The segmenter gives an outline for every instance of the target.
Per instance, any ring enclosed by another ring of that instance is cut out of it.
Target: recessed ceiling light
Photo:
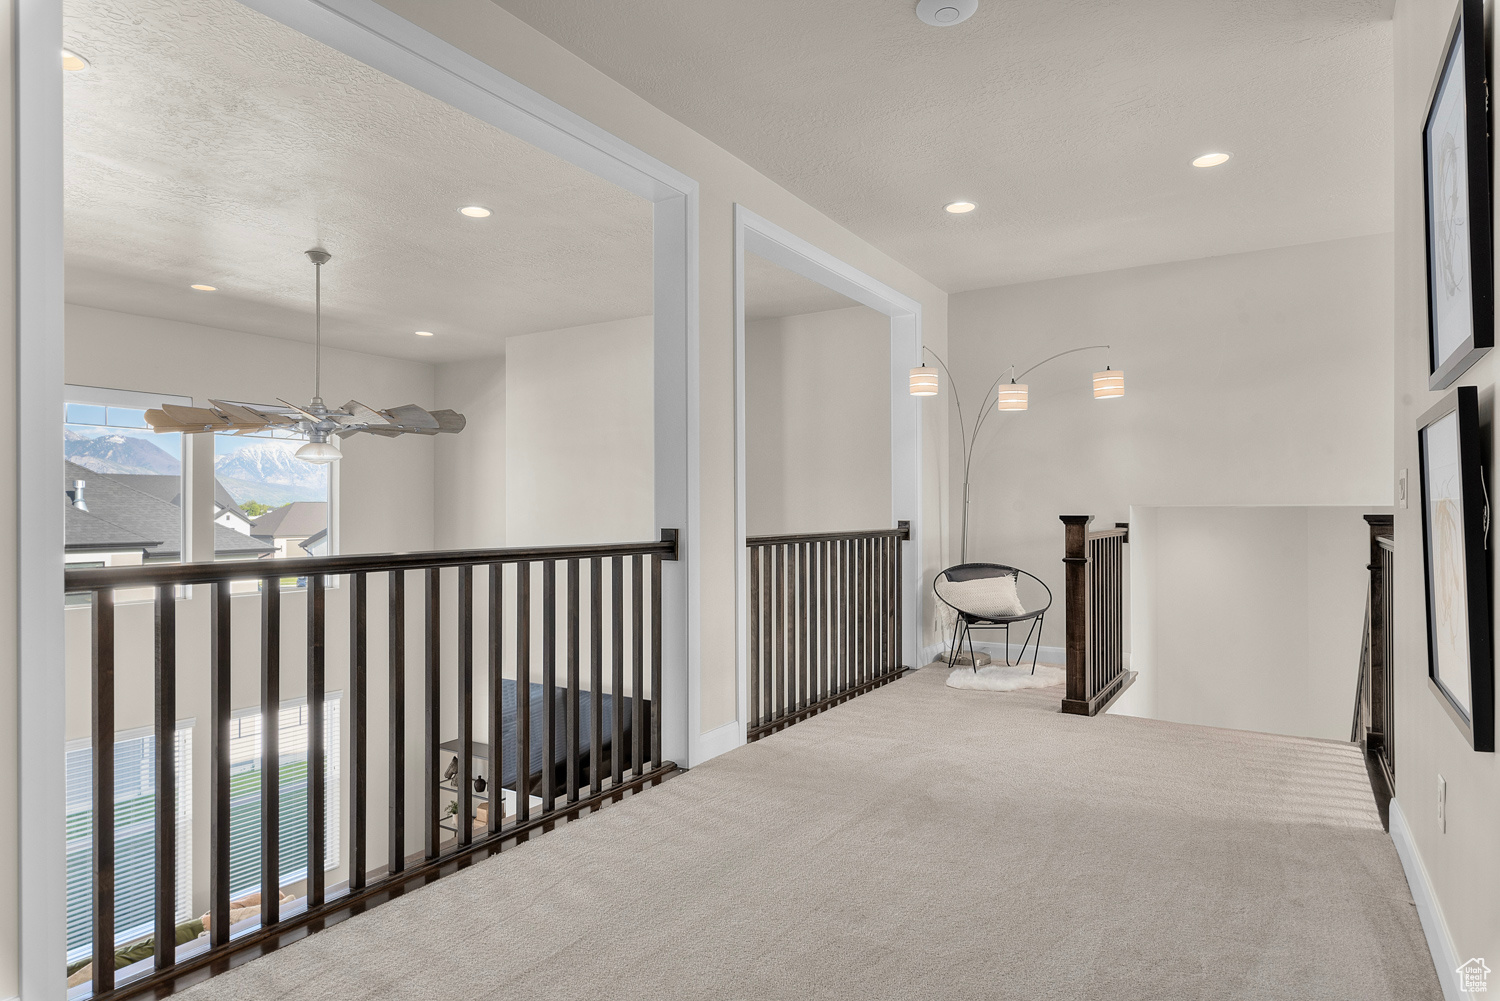
[[[949,214],[964,214],[972,211],[977,207],[975,203],[968,201],[961,200],[949,203],[943,207]]]
[[[61,49],[61,60],[62,68],[68,72],[81,72],[89,69],[90,65],[88,60],[70,50]]]
[[[466,206],[459,209],[461,214],[471,218],[488,218],[492,213],[490,210],[481,206]]]
[[[430,331],[419,330],[414,332],[416,336],[425,337],[433,337],[434,333]]]
[[[190,287],[195,290],[207,292],[215,291],[218,289],[214,286],[205,284],[194,284]]]
[[[974,14],[978,5],[978,0],[919,0],[916,9],[917,16],[923,23],[936,27],[946,27],[955,25],[964,21]]]
[[[1216,166],[1227,162],[1230,158],[1230,154],[1218,152],[1201,155],[1192,161],[1192,166],[1203,168]]]

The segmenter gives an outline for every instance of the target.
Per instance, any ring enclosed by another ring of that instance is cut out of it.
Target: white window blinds
[[[155,733],[140,729],[117,738],[115,745],[116,946],[153,934],[156,875],[155,852]],[[93,858],[92,753],[89,741],[71,742],[66,751],[66,811],[67,943],[69,962],[92,955]],[[176,823],[177,834],[176,917],[179,922],[191,918],[191,753],[192,725],[180,723],[174,737],[177,784]]]
[[[245,710],[233,716],[230,727],[231,806],[230,811],[230,893],[232,898],[261,888],[261,716],[258,710]],[[305,701],[283,703],[279,716],[280,818],[279,887],[306,879],[308,830],[308,711]],[[339,863],[340,694],[325,697],[325,770],[328,798],[325,816],[325,869],[335,869]]]

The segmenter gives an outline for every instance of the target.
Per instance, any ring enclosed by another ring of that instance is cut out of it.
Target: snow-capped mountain
[[[111,433],[91,436],[65,428],[65,454],[68,459],[80,465],[100,473],[177,475],[181,469],[179,460],[148,439]]]
[[[215,464],[216,475],[220,478],[263,483],[301,488],[317,493],[322,500],[327,490],[327,468],[297,459],[293,454],[300,442],[293,442],[289,445],[278,442],[267,442],[246,445],[229,454],[217,457]]]

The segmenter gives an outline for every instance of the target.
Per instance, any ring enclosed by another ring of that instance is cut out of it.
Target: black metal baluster
[[[889,565],[889,537],[882,537],[877,541],[879,556],[879,590],[878,613],[880,652],[879,672],[883,675],[888,673],[890,665],[890,641],[889,622],[890,618]]]
[[[280,755],[279,751],[281,620],[281,585],[279,576],[260,580],[261,592],[260,730],[261,752],[260,798],[261,802],[260,848],[262,908],[261,923],[263,928],[279,922],[280,870]]]
[[[760,547],[751,544],[748,551],[749,601],[748,618],[749,674],[748,683],[750,708],[748,726],[752,731],[762,723],[760,689],[762,671],[760,635],[761,623],[760,607],[761,597],[760,562]]]
[[[590,744],[589,751],[590,793],[596,795],[602,791],[603,764],[601,751],[603,735],[602,703],[603,689],[602,655],[603,639],[602,602],[602,565],[600,557],[593,557],[590,563],[591,594],[590,599],[590,682],[591,686],[590,709]]]
[[[796,709],[800,711],[805,709],[812,703],[809,697],[808,672],[810,651],[808,641],[808,546],[799,543],[794,549],[797,571],[795,580],[797,608],[797,623],[795,641],[795,648],[798,660]]]
[[[786,546],[776,546],[775,551],[775,625],[771,631],[775,638],[775,718],[786,716],[787,703],[786,698]]]
[[[611,777],[614,787],[620,786],[624,778],[624,603],[624,565],[622,557],[612,557],[611,562],[611,602],[612,652],[611,693],[612,721],[610,755]]]
[[[516,734],[517,769],[516,774],[516,816],[519,823],[530,819],[531,764],[530,745],[530,724],[532,700],[530,662],[530,620],[531,616],[530,595],[530,563],[522,562],[517,564],[517,646],[516,689],[517,693]]]
[[[557,637],[555,579],[556,560],[543,563],[542,658],[542,756],[541,785],[542,809],[544,813],[555,809],[557,792],[556,785],[556,641]]]
[[[92,797],[93,883],[93,956],[113,959],[115,949],[115,634],[114,595],[112,590],[96,590],[93,595],[91,634],[91,714],[93,782]],[[114,965],[112,961],[94,962],[93,991],[96,995],[114,988]]]
[[[578,801],[580,778],[579,714],[580,658],[579,561],[571,558],[567,565],[567,655],[564,699],[565,707],[566,800],[569,805]]]
[[[175,947],[155,949],[154,969],[165,970],[175,963],[177,844],[176,815],[177,809],[176,752],[176,658],[175,587],[170,584],[157,585],[155,600],[155,850],[156,885],[155,890],[155,933],[157,942],[173,942]]]
[[[904,564],[904,547],[899,539],[896,545],[896,638],[898,665],[905,668],[904,628],[905,624],[904,611],[904,591],[905,587]],[[912,668],[919,666],[921,660],[913,660]]]
[[[326,826],[328,805],[324,710],[325,688],[325,659],[324,628],[325,606],[324,579],[320,573],[308,576],[308,627],[307,702],[309,745],[308,758],[308,846],[307,905],[309,909],[321,906],[325,897]]]
[[[230,750],[229,746],[231,665],[230,594],[228,581],[218,581],[212,585],[210,623],[211,640],[210,661],[210,760],[210,868],[209,917],[211,947],[223,946],[229,942],[230,815]]]
[[[350,858],[349,887],[353,892],[366,886],[367,864],[368,767],[367,750],[368,679],[367,674],[367,574],[355,573],[349,577],[350,593],[350,708],[352,719],[350,734]]]
[[[660,767],[662,763],[661,733],[662,723],[662,621],[661,597],[662,591],[662,558],[658,555],[651,555],[651,599],[652,621],[651,662],[651,683],[652,709],[650,725],[651,729],[651,750],[653,766]]]
[[[440,642],[441,610],[441,580],[439,568],[431,567],[424,571],[424,608],[425,612],[424,653],[424,689],[425,711],[424,750],[424,853],[427,860],[439,857],[441,844],[441,811],[440,780],[443,770],[440,753],[441,711],[440,686],[441,651]]]
[[[405,716],[405,571],[396,570],[389,573],[388,594],[388,800],[388,872],[393,875],[403,872],[405,865],[405,807],[406,803],[405,762],[406,721]]]
[[[639,554],[632,556],[632,682],[631,692],[632,702],[632,756],[633,774],[638,777],[644,773],[645,721],[644,674],[644,640],[645,636],[643,572],[643,557]]]
[[[458,811],[454,818],[458,847],[467,846],[472,842],[473,783],[473,566],[465,564],[458,568],[458,634],[459,656],[458,699],[459,768],[457,778],[457,793]]]
[[[813,572],[810,577],[813,582],[813,702],[822,702],[828,695],[828,678],[824,677],[825,661],[823,646],[828,639],[828,628],[823,617],[823,601],[828,593],[823,577],[828,569],[823,558],[823,542],[814,542],[810,549],[813,554]]]
[[[503,709],[503,660],[502,656],[503,624],[502,604],[503,594],[503,568],[501,564],[489,564],[487,651],[489,711],[488,720],[489,768],[487,792],[487,830],[492,836],[502,828],[504,816],[504,800],[502,784],[504,772]]]

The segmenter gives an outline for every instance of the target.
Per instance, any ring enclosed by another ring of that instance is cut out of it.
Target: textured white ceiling
[[[920,273],[951,291],[1388,231],[1393,228],[1393,111],[1389,0],[981,0],[977,14],[957,27],[936,29],[917,21],[912,0],[756,0],[734,4],[683,0],[494,0],[656,105],[741,158]],[[1191,158],[1215,149],[1234,153],[1228,165],[1208,170],[1190,167]],[[969,216],[949,216],[940,206],[961,197],[981,206]]]
[[[320,244],[334,255],[324,270],[325,338],[329,343],[399,357],[443,361],[501,353],[505,336],[651,313],[651,213],[649,203],[229,0],[66,0],[65,43],[92,61],[89,72],[65,75],[66,294],[70,302],[311,341],[312,268],[301,252]],[[475,202],[494,210],[487,220],[466,220],[456,209]],[[215,284],[217,293],[193,292],[191,283]]]

